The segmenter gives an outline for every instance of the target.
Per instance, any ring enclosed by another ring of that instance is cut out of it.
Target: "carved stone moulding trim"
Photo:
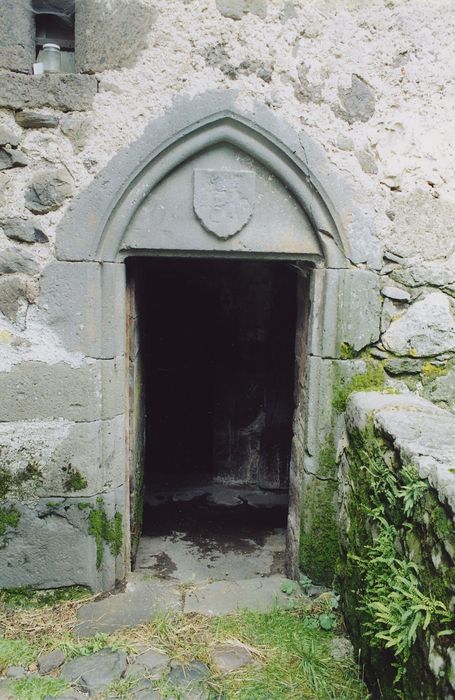
[[[328,195],[304,162],[305,153],[295,145],[299,141],[295,135],[290,146],[283,142],[281,135],[274,132],[276,117],[270,113],[269,125],[264,124],[264,107],[260,119],[256,120],[235,110],[230,93],[221,93],[189,101],[184,111],[179,103],[163,117],[152,122],[142,137],[110,162],[94,181],[72,204],[59,228],[56,245],[57,255],[60,260],[90,260],[102,262],[115,262],[121,260],[122,241],[129,224],[140,206],[160,182],[182,164],[216,145],[229,144],[255,159],[281,182],[304,210],[320,242],[325,265],[331,267],[348,267],[346,242],[341,225]],[[228,103],[230,107],[210,111],[224,103]]]

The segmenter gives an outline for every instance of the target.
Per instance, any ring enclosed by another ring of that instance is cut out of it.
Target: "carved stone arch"
[[[278,182],[297,204],[306,219],[319,248],[318,254],[313,256],[315,262],[327,267],[348,267],[346,237],[328,194],[304,161],[305,153],[295,136],[292,143],[283,141],[283,134],[278,133],[273,115],[268,115],[268,123],[257,121],[234,110],[231,104],[211,112],[212,99],[201,113],[200,103],[196,100],[184,110],[183,120],[181,107],[177,105],[165,117],[155,121],[146,131],[144,135],[124,153],[116,156],[95,180],[74,202],[68,211],[58,231],[56,243],[57,256],[60,260],[110,262],[119,262],[128,254],[124,249],[125,234],[144,204],[157,187],[186,164],[197,160],[198,156],[218,147],[230,148],[250,159]],[[280,254],[305,255],[305,245],[299,246],[295,241],[287,245],[278,238],[269,252]],[[148,243],[141,247],[148,249],[165,248],[169,250],[181,249],[181,245],[171,240],[165,245],[156,246],[151,235]],[[256,248],[254,243],[246,247],[251,252],[266,252]],[[208,236],[207,250],[214,249]],[[217,250],[223,252],[228,246],[218,246]],[[229,94],[223,101],[230,103],[232,98]]]
[[[337,523],[334,508],[322,523],[320,504],[333,501],[332,481],[318,478],[319,452],[326,447],[333,450],[342,431],[340,416],[334,414],[332,390],[336,382],[348,381],[356,372],[365,371],[365,363],[358,359],[342,359],[346,349],[354,354],[378,339],[381,300],[377,275],[365,269],[354,269],[349,261],[364,262],[363,253],[350,232],[350,252],[343,224],[360,233],[365,226],[351,189],[341,184],[336,173],[329,171],[321,148],[294,132],[264,107],[256,105],[253,115],[237,109],[235,93],[214,93],[190,100],[179,100],[166,115],[153,121],[140,138],[114,159],[70,205],[56,234],[56,259],[43,270],[37,307],[44,324],[51,329],[67,351],[91,374],[93,392],[81,410],[80,431],[90,433],[90,422],[97,422],[96,450],[105,483],[90,482],[84,495],[95,506],[101,492],[109,518],[121,512],[125,528],[125,548],[116,556],[105,546],[101,567],[94,567],[93,542],[91,558],[64,574],[56,585],[85,584],[96,590],[111,588],[129,569],[131,446],[134,429],[129,422],[131,414],[131,374],[126,371],[131,356],[127,298],[131,291],[126,278],[126,258],[146,255],[225,257],[290,260],[302,288],[301,322],[296,344],[297,394],[290,476],[289,551],[290,571],[297,575],[299,560],[315,581],[330,582],[336,555],[332,548],[324,561],[324,571],[310,570],[314,549],[299,557],[299,543],[304,542],[318,548],[321,538],[331,539]],[[234,236],[220,239],[199,222],[194,199],[195,169],[213,170],[213,162],[227,180],[247,170],[246,182],[254,175],[260,200],[253,216],[245,216]],[[165,193],[164,210],[175,192],[187,208],[177,206],[175,224],[160,232],[153,220],[153,199]],[[56,374],[48,381],[59,396],[67,392]],[[282,223],[293,219],[291,244]],[[255,236],[263,221],[268,227],[265,236]],[[272,187],[274,210],[264,188]],[[13,585],[28,585],[33,579],[23,579]]]

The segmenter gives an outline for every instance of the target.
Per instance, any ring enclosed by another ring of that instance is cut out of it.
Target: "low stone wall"
[[[416,699],[455,699],[455,441],[455,416],[414,395],[390,395],[373,392],[352,394],[347,403],[346,420],[348,438],[339,463],[340,532],[342,555],[338,573],[345,615],[355,645],[360,654],[374,697]]]

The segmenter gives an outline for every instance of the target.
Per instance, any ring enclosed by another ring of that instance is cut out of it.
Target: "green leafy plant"
[[[399,497],[403,499],[403,504],[404,512],[407,517],[411,516],[416,505],[427,491],[428,487],[427,482],[420,478],[416,468],[412,465],[404,465],[401,471],[401,476],[404,482],[403,486],[398,493]]]
[[[331,631],[336,627],[337,623],[337,619],[335,615],[331,613],[323,613],[319,615],[318,621],[320,628],[326,631]]]
[[[299,585],[303,593],[307,595],[308,591],[312,584],[312,579],[305,575],[302,575],[299,580]]]
[[[297,590],[297,584],[293,581],[288,580],[290,581],[285,581],[281,586],[281,591],[287,595],[291,595],[295,593]]]
[[[367,548],[367,558],[356,560],[362,568],[366,583],[362,607],[369,617],[367,632],[374,645],[393,649],[397,661],[396,665],[397,671],[396,681],[402,677],[419,629],[426,630],[432,621],[447,624],[451,618],[450,612],[444,604],[433,597],[425,594],[420,590],[419,569],[415,563],[398,557],[395,547],[397,532],[395,527],[383,522],[381,529],[373,545]]]
[[[451,630],[443,629],[452,618],[448,606],[423,585],[424,576],[418,564],[410,559],[397,545],[402,535],[402,529],[412,527],[408,520],[412,516],[417,505],[429,489],[427,483],[421,479],[414,465],[399,465],[383,440],[375,436],[373,425],[369,425],[363,435],[355,433],[352,437],[350,460],[359,470],[360,479],[357,486],[360,490],[353,502],[352,517],[361,515],[363,526],[372,535],[363,538],[360,554],[348,553],[348,559],[360,570],[358,595],[360,603],[359,609],[366,615],[366,621],[362,623],[363,634],[368,637],[372,646],[391,650],[395,658],[395,685],[403,677],[414,645],[419,634],[432,626],[436,635],[450,634]]]

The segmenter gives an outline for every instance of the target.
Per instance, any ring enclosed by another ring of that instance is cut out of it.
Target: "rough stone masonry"
[[[164,143],[193,144],[179,162],[188,162],[188,171],[175,169],[180,182],[189,187],[196,145],[192,126],[203,123],[208,131],[216,113],[225,115],[215,128],[229,140],[231,152],[217,152],[217,167],[230,168],[242,157],[244,169],[254,168],[264,202],[277,202],[273,222],[292,222],[292,239],[280,251],[277,231],[248,238],[264,208],[257,205],[249,222],[226,245],[256,255],[298,252],[311,275],[312,314],[307,344],[301,344],[296,363],[307,392],[295,414],[291,491],[298,504],[305,501],[305,520],[290,519],[296,561],[317,580],[331,583],[337,551],[336,457],[344,434],[344,411],[349,394],[360,389],[384,389],[421,396],[449,413],[455,410],[455,166],[450,147],[455,129],[454,6],[447,0],[376,0],[372,3],[282,0],[136,0],[80,0],[76,4],[75,33],[76,73],[34,76],[30,72],[35,58],[32,9],[28,0],[3,0],[0,7],[0,449],[0,586],[52,587],[81,583],[98,590],[112,587],[128,568],[125,443],[126,438],[124,257],[132,248],[149,251],[154,247],[145,222],[156,211],[147,197],[155,185],[147,180],[148,162],[159,183],[156,155]],[[174,238],[170,249],[232,250],[199,226],[194,210],[187,208],[193,229],[187,240]],[[77,257],[91,231],[100,232],[99,247]],[[218,138],[215,129],[203,147],[204,159]],[[113,254],[104,254],[117,232],[120,242]],[[144,188],[127,201],[138,177]],[[176,180],[168,193],[162,195],[171,203]],[[299,229],[306,237],[300,248]]]

